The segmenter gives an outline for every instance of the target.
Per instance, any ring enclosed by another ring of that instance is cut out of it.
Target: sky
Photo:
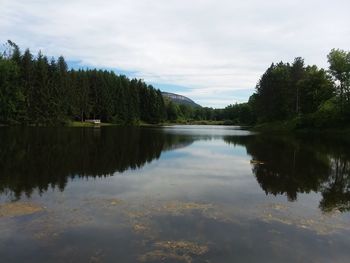
[[[39,50],[49,56],[63,55],[71,67],[110,69],[127,76],[140,78],[163,91],[175,92],[189,97],[203,106],[218,108],[234,103],[247,101],[260,77],[272,62],[291,62],[298,56],[303,57],[306,63],[327,68],[327,55],[332,48],[350,49],[350,0],[240,0],[57,0],[0,0],[0,40],[3,44],[9,38],[23,49],[28,48],[35,54]]]

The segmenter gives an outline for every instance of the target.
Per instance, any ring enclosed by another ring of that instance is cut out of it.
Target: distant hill
[[[188,105],[194,107],[201,107],[200,105],[194,102],[194,101],[187,97],[177,94],[166,92],[162,92],[163,97],[169,99],[175,103],[180,104]]]

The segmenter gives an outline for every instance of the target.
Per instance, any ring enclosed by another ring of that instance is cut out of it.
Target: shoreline
[[[250,130],[263,133],[282,134],[307,134],[305,133],[314,134],[338,134],[342,135],[346,134],[350,134],[350,126],[344,127],[308,127],[300,128],[296,127],[294,123],[289,121],[285,121],[287,122],[271,122],[258,124],[254,126],[251,127]]]
[[[80,128],[89,128],[108,127],[112,126],[125,127],[159,127],[181,125],[196,125],[207,126],[211,125],[224,126],[239,126],[251,131],[262,133],[279,134],[307,134],[305,133],[314,134],[329,134],[350,135],[350,127],[328,128],[297,128],[290,122],[275,122],[263,123],[252,126],[229,123],[226,121],[190,121],[168,122],[154,123],[156,124],[141,122],[134,124],[123,124],[109,123],[101,122],[100,124],[96,124],[88,122],[71,121],[64,124],[50,125],[36,124],[38,125],[26,125],[16,124],[14,125],[0,124],[0,128],[11,127],[47,127],[53,128],[57,127]]]

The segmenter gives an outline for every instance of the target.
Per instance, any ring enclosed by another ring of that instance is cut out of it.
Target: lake
[[[300,134],[292,136],[267,134],[257,134],[232,126],[173,126],[154,128],[149,127],[53,128],[0,128],[0,262],[218,262],[350,262],[350,141],[339,137]]]

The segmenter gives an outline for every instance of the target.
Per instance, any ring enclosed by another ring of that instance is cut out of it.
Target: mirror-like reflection
[[[285,136],[250,135],[246,132],[238,131],[238,135],[228,135],[232,130],[222,130],[219,134],[213,134],[213,130],[200,128],[192,129],[185,127],[178,129],[158,129],[124,128],[120,127],[103,129],[52,129],[48,128],[0,129],[0,193],[11,193],[18,199],[23,192],[29,197],[34,189],[44,193],[49,187],[56,187],[63,191],[67,183],[67,178],[80,177],[91,177],[110,176],[117,172],[140,168],[153,160],[158,159],[163,151],[172,150],[187,146],[198,140],[206,140],[222,136],[226,143],[244,146],[248,154],[251,158],[252,170],[259,184],[266,194],[280,195],[285,194],[291,202],[296,200],[299,193],[321,192],[323,197],[319,207],[325,212],[335,209],[347,212],[350,208],[350,143],[344,138],[333,138],[302,136],[295,137]]]
[[[281,135],[255,134],[237,127],[199,126],[174,126],[162,128],[108,127],[86,129],[76,128],[0,128],[0,254],[5,262],[115,262],[116,258],[124,262],[287,262],[304,261],[327,262],[346,262],[350,255],[350,142],[347,138],[318,135]]]
[[[136,169],[141,167],[155,159],[158,159],[162,151],[183,147],[193,143],[193,138],[186,136],[173,136],[166,134],[161,130],[132,128],[95,129],[82,129],[78,128],[70,129],[33,128],[19,129],[0,129],[0,193],[13,192],[17,198],[24,192],[28,197],[33,190],[38,189],[41,193],[51,187],[57,187],[63,191],[67,183],[67,178],[80,177],[86,177],[109,176],[116,172],[123,172],[128,169]]]
[[[340,137],[336,138],[320,136],[318,137],[305,135],[296,137],[288,136],[277,136],[259,135],[261,136],[237,137],[224,137],[225,141],[229,143],[239,144],[245,146],[248,154],[252,157],[253,172],[259,184],[266,194],[274,194],[272,195],[286,194],[290,201],[296,200],[299,193],[321,192],[323,198],[320,203],[320,207],[323,211],[327,212],[337,209],[340,211],[348,211],[350,208],[350,144],[347,138]]]

